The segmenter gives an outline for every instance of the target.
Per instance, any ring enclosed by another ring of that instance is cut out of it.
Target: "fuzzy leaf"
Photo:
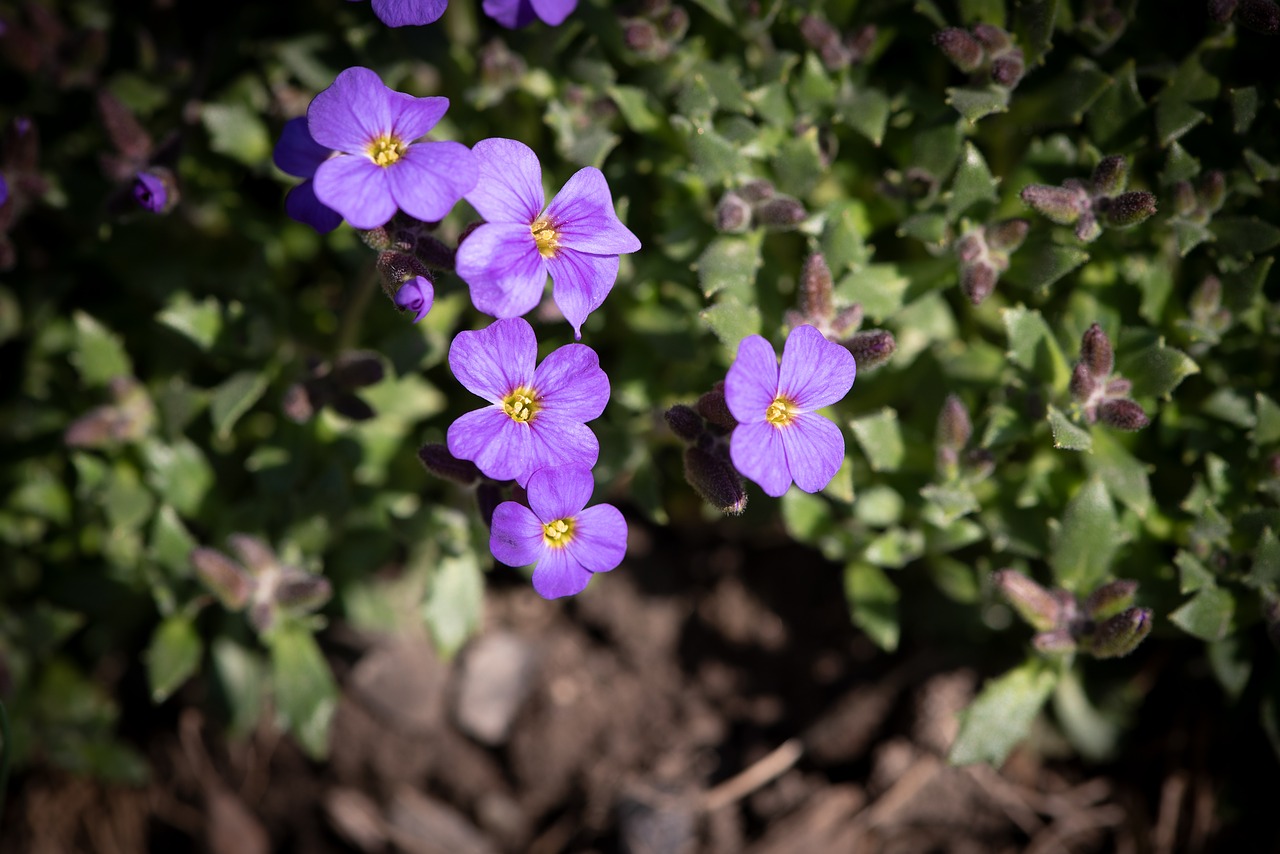
[[[1193,598],[1169,615],[1169,620],[1189,634],[1209,642],[1221,641],[1231,631],[1236,601],[1229,591],[1216,587],[1204,587]]]
[[[761,328],[761,318],[759,309],[753,305],[745,305],[734,296],[724,296],[711,307],[702,311],[699,316],[731,353],[736,353],[740,341],[749,335],[758,334]]]
[[[873,471],[896,471],[900,466],[905,455],[905,446],[903,441],[896,411],[885,406],[880,412],[851,421],[850,426]]]
[[[742,236],[719,236],[710,243],[699,258],[695,265],[704,296],[708,298],[723,290],[729,289],[751,293],[755,283],[756,274],[761,264],[760,250],[764,232],[756,231]]]
[[[1106,488],[1099,477],[1091,477],[1079,490],[1066,507],[1049,559],[1057,585],[1078,594],[1085,594],[1107,577],[1110,563],[1119,545],[1120,532],[1113,504]]]
[[[146,665],[153,703],[162,703],[195,672],[199,665],[203,648],[203,644],[189,616],[178,614],[168,618],[157,626],[146,652]]]
[[[466,551],[462,554],[445,556],[436,566],[431,579],[429,592],[423,606],[423,615],[437,649],[444,658],[452,657],[479,627],[483,605],[484,583],[478,561],[473,553]]]
[[[1057,680],[1057,674],[1047,663],[1032,659],[998,678],[987,682],[973,702],[961,715],[960,730],[950,750],[949,761],[956,766],[986,761],[995,767],[1001,765],[1015,745],[1028,734],[1035,718],[1053,690]]]
[[[267,390],[269,382],[266,376],[256,371],[242,371],[230,377],[212,391],[210,402],[210,414],[214,428],[218,436],[223,438],[227,437],[238,420],[251,409]]]
[[[1132,354],[1122,354],[1117,360],[1117,366],[1121,374],[1133,383],[1132,394],[1134,398],[1149,397],[1165,397],[1187,377],[1200,372],[1197,364],[1182,351],[1164,345],[1163,341],[1159,341]]]
[[[86,313],[77,311],[73,316],[76,332],[75,347],[71,356],[72,361],[84,382],[89,385],[104,385],[113,378],[133,375],[133,365],[123,346],[120,337]]]
[[[312,759],[321,760],[328,755],[330,726],[336,706],[338,694],[331,670],[309,630],[302,625],[289,623],[282,626],[268,636],[272,666],[272,682],[274,686],[277,711],[284,724]]]
[[[974,204],[982,202],[995,202],[998,198],[997,188],[999,183],[993,176],[981,154],[972,143],[965,143],[964,151],[954,177],[950,194],[947,204],[947,219],[953,221]]]
[[[879,147],[882,143],[891,111],[891,103],[889,97],[880,89],[855,87],[844,92],[838,101],[836,107],[835,118]]]
[[[856,562],[846,566],[844,577],[845,594],[854,624],[863,630],[876,645],[887,652],[893,652],[898,646],[900,631],[897,609],[899,591],[882,569],[868,563]]]
[[[1053,406],[1049,406],[1047,418],[1052,431],[1055,448],[1076,451],[1091,451],[1093,443],[1092,433],[1086,428],[1078,426],[1063,413]]]
[[[960,87],[951,87],[946,90],[947,96],[946,103],[953,107],[972,125],[988,115],[1007,112],[1009,102],[1009,91],[1002,87],[990,85],[984,88]]]

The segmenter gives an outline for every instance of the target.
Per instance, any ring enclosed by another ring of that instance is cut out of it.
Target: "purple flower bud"
[[[1097,239],[1101,234],[1102,229],[1095,215],[1091,212],[1085,212],[1077,222],[1074,231],[1077,238],[1083,242],[1091,242]]]
[[[492,482],[485,481],[478,484],[475,494],[478,512],[482,520],[487,527],[492,527],[493,516],[497,506],[504,501],[502,487]]]
[[[724,392],[723,382],[717,382],[713,389],[700,397],[696,404],[696,410],[705,420],[726,432],[733,430],[739,424],[728,408]]]
[[[345,389],[361,388],[377,384],[385,377],[385,371],[381,358],[375,353],[364,351],[352,351],[341,354],[335,360],[331,375],[338,386]]]
[[[1201,177],[1198,188],[1198,194],[1205,209],[1210,213],[1218,211],[1224,202],[1226,192],[1225,175],[1221,170],[1210,170]]]
[[[447,446],[442,444],[426,444],[419,449],[418,454],[420,460],[428,472],[443,479],[465,486],[473,485],[482,475],[473,461],[457,459],[448,450]]]
[[[657,59],[662,52],[663,43],[657,28],[651,21],[638,18],[633,18],[626,21],[623,27],[623,39],[628,49],[643,57]]]
[[[327,602],[332,596],[332,587],[327,578],[317,575],[294,570],[285,575],[275,589],[275,601],[282,607],[303,612],[308,612],[317,609]]]
[[[800,34],[810,48],[818,50],[840,42],[840,35],[838,30],[825,19],[813,14],[805,14],[799,21]]]
[[[234,611],[243,608],[247,603],[254,586],[254,580],[245,573],[244,569],[222,553],[213,549],[201,547],[193,550],[190,559],[198,577],[226,608]]]
[[[809,321],[828,320],[834,315],[833,294],[834,283],[831,271],[823,255],[819,251],[809,255],[805,262],[799,284],[799,298],[798,302],[800,310]]]
[[[857,64],[863,61],[874,45],[878,32],[876,25],[870,24],[861,27],[847,35],[844,40],[851,64]]]
[[[1039,632],[1049,632],[1059,625],[1063,612],[1062,604],[1053,594],[1022,573],[1011,569],[1005,569],[994,572],[991,579],[997,590],[1014,609],[1022,619]]]
[[[1101,586],[1093,591],[1084,603],[1084,611],[1092,619],[1098,621],[1105,620],[1131,607],[1138,588],[1138,582],[1130,580],[1117,580]]]
[[[132,194],[135,201],[142,209],[154,213],[162,213],[167,209],[169,194],[164,182],[161,178],[150,172],[140,172],[135,177],[132,188]]]
[[[1081,362],[1085,364],[1092,375],[1099,380],[1103,380],[1110,376],[1114,369],[1114,351],[1108,337],[1099,324],[1095,322],[1086,331],[1082,337],[1080,353]]]
[[[8,199],[9,195],[9,190],[7,182],[2,174],[0,174],[0,206],[3,206]]]
[[[303,423],[311,419],[319,407],[313,400],[306,383],[294,383],[287,388],[282,400],[282,409],[286,416],[296,423]]]
[[[987,225],[984,229],[986,241],[991,250],[1010,254],[1020,248],[1026,237],[1029,230],[1030,224],[1028,220],[1020,218],[1011,218]]]
[[[1005,51],[1013,45],[1009,35],[1005,30],[990,24],[980,23],[973,26],[972,33],[975,39],[989,51],[993,53]]]
[[[756,204],[772,199],[776,193],[774,185],[766,179],[753,179],[738,188],[737,193],[749,203]]]
[[[1100,406],[1098,416],[1102,422],[1114,428],[1130,432],[1139,430],[1150,424],[1149,419],[1139,404],[1127,398],[1105,400]]]
[[[251,575],[258,577],[273,571],[279,567],[279,560],[275,553],[265,542],[258,538],[250,535],[237,533],[228,536],[228,542],[241,562]]]
[[[983,235],[978,232],[969,232],[956,240],[953,249],[960,261],[967,264],[974,261],[984,254],[987,248]]]
[[[701,497],[720,511],[730,515],[740,515],[744,510],[748,499],[743,479],[728,460],[718,455],[695,446],[687,448],[684,455],[684,471],[686,480]]]
[[[1069,392],[1074,400],[1084,404],[1092,398],[1099,386],[1099,381],[1093,376],[1084,362],[1079,362],[1074,366],[1069,385]]]
[[[937,32],[933,37],[933,42],[958,69],[967,73],[975,72],[983,64],[985,57],[982,44],[969,33],[962,29],[951,27]]]
[[[840,310],[831,322],[830,329],[832,334],[842,338],[857,330],[861,325],[863,318],[863,309],[859,303],[855,303]]]
[[[1174,209],[1177,215],[1183,217],[1190,217],[1194,215],[1199,207],[1199,200],[1190,182],[1185,180],[1176,182],[1173,187]]]
[[[1209,0],[1208,6],[1208,10],[1210,18],[1219,23],[1225,23],[1231,20],[1236,10],[1239,0]]]
[[[1151,631],[1153,620],[1152,610],[1145,608],[1131,608],[1108,619],[1099,625],[1089,641],[1088,650],[1095,658],[1109,658],[1125,656],[1133,651]]]
[[[1193,292],[1189,301],[1189,310],[1192,316],[1198,319],[1209,318],[1221,308],[1222,287],[1220,279],[1216,276],[1208,275]]]
[[[1241,25],[1251,30],[1267,35],[1275,35],[1280,33],[1280,6],[1270,0],[1240,0],[1237,10],[1236,18]]]
[[[665,419],[674,434],[686,442],[695,442],[703,435],[705,428],[703,418],[692,408],[682,404],[678,404],[668,409],[664,414]]]
[[[737,193],[730,191],[723,195],[717,205],[715,213],[717,231],[724,233],[739,233],[747,231],[751,226],[752,210],[751,205]]]
[[[385,291],[394,299],[397,293],[406,282],[416,277],[429,278],[430,271],[416,256],[407,252],[389,250],[380,252],[375,263],[383,282]]]
[[[782,230],[790,230],[802,222],[807,216],[807,211],[801,202],[791,197],[777,196],[759,205],[756,212],[761,223],[767,227]]]
[[[432,283],[424,277],[419,275],[404,283],[395,294],[394,301],[398,308],[415,313],[414,323],[420,322],[429,312],[434,302],[434,289]]]
[[[936,443],[938,447],[952,448],[956,450],[963,449],[971,437],[972,426],[968,411],[961,399],[956,394],[948,394],[939,415],[936,430]]]
[[[1105,396],[1110,397],[1123,397],[1129,395],[1131,391],[1132,384],[1129,380],[1122,377],[1114,377],[1107,381],[1105,389]]]
[[[865,371],[880,367],[890,359],[896,350],[896,340],[889,331],[876,329],[856,333],[852,338],[842,342],[854,357],[858,370]]]
[[[960,282],[962,291],[975,307],[980,304],[993,292],[998,279],[997,271],[990,265],[984,262],[980,262],[963,268],[961,273]]]
[[[1000,86],[1010,90],[1015,89],[1026,71],[1022,51],[1015,49],[994,59],[992,63],[991,74],[993,82]]]
[[[1021,199],[1028,205],[1053,222],[1064,225],[1074,224],[1084,212],[1089,209],[1089,199],[1082,189],[1033,184],[1023,188],[1020,194]]]
[[[1123,192],[1127,186],[1129,170],[1127,160],[1121,155],[1111,155],[1103,158],[1095,168],[1092,177],[1092,183],[1094,194],[1109,197],[1115,196]]]
[[[1158,203],[1154,194],[1144,191],[1133,191],[1124,193],[1112,199],[1106,200],[1105,205],[1099,205],[1109,226],[1123,228],[1137,225],[1155,214]]]
[[[677,43],[684,39],[689,27],[690,21],[688,13],[683,7],[675,6],[658,19],[658,26],[661,33],[669,42]]]
[[[1037,651],[1048,655],[1069,653],[1075,651],[1077,647],[1076,639],[1068,629],[1063,628],[1039,633],[1032,638],[1032,645]]]

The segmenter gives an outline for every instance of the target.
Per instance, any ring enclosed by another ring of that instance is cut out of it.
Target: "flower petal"
[[[843,436],[838,426],[830,420],[815,413],[803,413],[798,415],[785,427],[775,431],[780,433],[785,451],[787,467],[797,486],[804,491],[812,493],[822,490],[833,478],[844,461],[845,445]]]
[[[540,301],[547,282],[547,264],[539,253],[528,226],[514,223],[489,223],[479,227],[463,240],[456,254],[456,272],[469,286],[473,303],[477,310],[501,318],[517,317],[533,309]]]
[[[567,466],[579,466],[591,469],[597,461],[599,454],[599,441],[590,429],[580,422],[562,417],[550,410],[544,410],[535,415],[531,423],[533,428],[528,450],[524,458],[526,470],[514,477],[521,486],[526,486],[531,475],[540,469]]]
[[[400,209],[415,218],[428,223],[444,219],[457,202],[475,185],[477,170],[470,149],[460,143],[447,141],[418,143],[409,146],[399,160],[385,168],[393,196]]]
[[[546,265],[553,279],[553,299],[574,330],[575,338],[581,338],[581,327],[591,312],[600,306],[611,290],[617,278],[619,266],[618,255],[593,255],[562,247],[554,257],[546,259]]]
[[[778,428],[764,421],[750,424],[742,423],[735,427],[731,437],[730,454],[734,466],[740,474],[758,484],[770,496],[779,497],[786,492],[792,481],[785,448]]]
[[[448,110],[450,103],[447,97],[418,97],[394,91],[389,92],[392,133],[404,143],[410,143],[428,133],[440,120]]]
[[[493,514],[490,542],[491,553],[498,561],[513,567],[526,566],[539,560],[546,549],[543,538],[543,524],[530,509],[516,502],[509,501],[498,505]]]
[[[534,441],[533,432],[529,425],[514,421],[498,407],[490,406],[460,416],[448,428],[446,442],[449,451],[455,458],[472,461],[488,477],[494,480],[514,480],[527,479],[526,473],[533,455]]]
[[[387,26],[394,27],[429,24],[439,19],[443,14],[447,6],[448,0],[373,0],[372,5],[376,15]]]
[[[592,573],[579,564],[571,555],[567,548],[547,548],[534,570],[532,580],[535,591],[545,599],[553,599],[577,594],[584,590],[591,578]]]
[[[778,364],[775,351],[766,339],[758,335],[750,335],[740,342],[737,357],[727,373],[725,381],[725,399],[730,412],[738,422],[746,424],[763,421],[766,411],[778,395]]]
[[[625,555],[627,547],[627,526],[623,515],[613,505],[601,504],[584,509],[576,516],[574,535],[567,547],[574,559],[590,572],[605,572],[617,567]]]
[[[554,225],[559,235],[561,247],[599,255],[614,255],[635,252],[642,247],[637,237],[620,222],[616,214],[607,182],[600,170],[593,167],[585,167],[574,174],[547,207],[546,216]]]
[[[309,106],[307,113],[308,128],[313,139],[324,147],[350,154],[365,155],[370,142],[391,131],[390,89],[384,85],[376,73],[369,69],[357,66],[343,70],[328,88],[317,94]]]
[[[578,0],[531,0],[533,8],[537,15],[542,21],[551,26],[559,26],[576,7]]]
[[[792,330],[785,344],[779,377],[779,392],[787,396],[803,410],[812,411],[839,401],[849,393],[856,375],[856,364],[853,356],[844,346],[830,341],[812,325],[803,325]]]
[[[312,177],[318,166],[332,154],[331,150],[317,143],[310,135],[306,117],[299,117],[286,122],[273,151],[273,163],[285,173],[306,179]]]
[[[474,394],[493,403],[499,403],[505,396],[518,387],[532,385],[535,375],[534,367],[537,356],[536,337],[530,323],[520,318],[497,320],[482,330],[458,332],[451,344],[448,357],[450,368],[461,384]]]
[[[529,0],[483,0],[483,12],[503,26],[512,29],[523,27],[535,20],[535,13]]]
[[[285,200],[285,209],[288,216],[296,221],[309,225],[320,233],[326,233],[336,228],[342,221],[341,215],[319,201],[315,194],[313,181],[307,180],[289,190]]]
[[[478,178],[475,187],[466,194],[466,199],[487,222],[521,223],[527,229],[537,218],[543,207],[544,199],[540,163],[532,149],[518,141],[501,138],[489,138],[476,143],[472,150],[477,162]]]
[[[598,356],[591,348],[581,344],[569,344],[559,348],[548,355],[535,371],[533,384],[543,405],[549,410],[568,419],[581,422],[591,421],[602,414],[610,396],[609,378],[600,367]]]
[[[541,469],[532,473],[528,481],[528,499],[531,510],[543,524],[574,516],[582,511],[591,497],[595,484],[590,468],[580,466],[566,465]]]
[[[318,167],[313,180],[315,194],[321,203],[336,211],[354,227],[360,229],[372,229],[387,223],[396,212],[396,203],[387,182],[386,170],[362,155],[340,155],[327,160]]]

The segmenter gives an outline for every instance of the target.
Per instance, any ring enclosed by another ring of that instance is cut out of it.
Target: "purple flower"
[[[576,7],[578,0],[483,0],[483,12],[505,27],[513,29],[523,27],[533,22],[537,18],[551,26],[559,26]]]
[[[448,0],[371,0],[375,15],[387,26],[394,27],[429,24],[439,19],[443,14],[447,6]],[[358,0],[349,0],[350,3]]]
[[[826,487],[844,460],[844,439],[837,425],[814,411],[841,400],[851,388],[856,374],[855,360],[845,347],[828,341],[815,327],[805,324],[790,332],[779,367],[773,347],[760,335],[747,336],[740,344],[737,357],[727,374],[724,390],[727,407],[739,423],[731,435],[730,459],[741,474],[759,484],[768,495],[778,497],[785,493],[793,481],[801,490],[812,493]]]
[[[465,238],[457,251],[456,271],[469,284],[476,309],[500,318],[519,317],[539,303],[549,273],[554,281],[552,296],[580,339],[582,326],[590,312],[599,307],[617,279],[620,253],[636,252],[641,242],[618,220],[606,180],[600,170],[587,166],[574,174],[545,209],[540,164],[531,148],[514,140],[495,138],[480,141],[473,147],[479,170],[478,182],[465,196],[486,222]]]
[[[336,228],[343,219],[337,212],[321,203],[315,195],[313,177],[319,165],[333,155],[333,151],[318,144],[310,135],[305,116],[287,121],[273,152],[273,160],[276,166],[289,175],[307,179],[290,190],[286,197],[285,204],[286,213],[294,220],[311,226],[320,233],[326,233]]]
[[[536,562],[532,579],[536,592],[544,598],[551,599],[577,594],[586,587],[593,573],[610,571],[620,563],[626,551],[627,526],[621,513],[613,505],[603,504],[585,508],[595,485],[589,468],[575,466],[539,469],[529,477],[527,494],[529,507],[510,501],[500,504],[493,513],[490,549],[496,559],[511,566],[524,566]]]
[[[415,276],[403,284],[397,291],[394,298],[395,304],[401,309],[415,312],[414,323],[419,322],[427,315],[432,307],[434,299],[434,289],[431,281],[422,276]]]
[[[593,466],[598,458],[598,440],[585,423],[601,415],[610,395],[609,380],[599,366],[597,354],[584,344],[568,344],[550,353],[535,370],[537,344],[532,327],[523,318],[501,319],[482,330],[459,332],[450,347],[449,364],[456,378],[469,390],[492,404],[459,417],[447,430],[447,448],[456,458],[473,461],[486,476],[495,480],[515,480],[524,487],[533,473],[540,468],[568,465]]]
[[[160,213],[165,210],[168,199],[168,192],[162,179],[158,176],[149,172],[139,172],[135,177],[132,187],[132,194],[134,199],[141,208],[152,213]]]
[[[314,176],[315,196],[358,229],[371,229],[386,224],[398,209],[425,223],[443,220],[455,203],[476,184],[477,168],[471,152],[458,142],[413,142],[428,132],[448,110],[449,100],[443,97],[416,98],[387,88],[372,70],[355,66],[340,73],[331,86],[318,94],[308,108],[307,121],[311,137],[319,144],[338,153],[317,166]]]
[[[0,207],[8,200],[9,194],[8,185],[2,174],[0,177]]]

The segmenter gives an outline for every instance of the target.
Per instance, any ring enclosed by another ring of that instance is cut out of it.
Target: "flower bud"
[[[319,407],[313,402],[306,383],[294,383],[287,388],[282,399],[282,409],[286,416],[296,423],[303,423],[311,419]]]
[[[680,6],[674,6],[664,15],[659,18],[658,25],[661,32],[670,42],[677,43],[683,40],[689,30],[690,20],[687,10]]]
[[[1211,213],[1218,211],[1222,206],[1225,199],[1226,190],[1225,175],[1221,170],[1210,170],[1201,177],[1198,188],[1198,194],[1205,209]]]
[[[844,337],[857,330],[861,325],[863,318],[863,309],[859,303],[855,303],[840,310],[830,324],[831,333],[838,337]]]
[[[429,312],[432,307],[434,299],[434,289],[430,280],[423,276],[419,275],[407,281],[398,289],[394,297],[394,302],[397,307],[415,314],[413,320],[414,324],[421,321]]]
[[[965,447],[972,435],[972,426],[968,411],[961,399],[956,394],[948,394],[939,415],[936,430],[936,444],[940,447],[945,447],[958,450]]]
[[[418,452],[419,459],[429,473],[446,480],[465,486],[473,485],[482,475],[473,462],[456,458],[450,453],[446,445],[433,443],[422,446]]]
[[[1198,319],[1210,317],[1218,311],[1221,307],[1222,286],[1219,277],[1209,274],[1193,292],[1189,301],[1189,310],[1192,316]]]
[[[1074,231],[1077,238],[1083,242],[1091,242],[1097,239],[1101,234],[1102,229],[1095,215],[1091,212],[1085,212],[1077,222]]]
[[[170,195],[163,180],[155,173],[147,171],[142,171],[135,176],[131,190],[132,197],[141,209],[153,213],[163,213],[170,207],[169,203]]]
[[[1023,188],[1019,196],[1025,203],[1053,222],[1064,225],[1074,224],[1084,211],[1088,210],[1088,199],[1082,191],[1072,188],[1033,184]]]
[[[1083,362],[1077,362],[1073,369],[1069,384],[1069,391],[1073,399],[1078,402],[1085,403],[1091,399],[1099,386],[1099,382],[1089,370],[1087,365]]]
[[[998,279],[997,271],[985,261],[962,268],[960,283],[962,291],[975,307],[980,304],[993,292]]]
[[[228,542],[243,565],[251,575],[257,577],[275,569],[279,566],[279,559],[271,548],[262,540],[254,536],[236,533],[228,537]]]
[[[1044,654],[1065,654],[1074,652],[1077,647],[1076,640],[1070,631],[1064,628],[1039,633],[1032,637],[1032,645],[1038,651]]]
[[[1080,353],[1080,359],[1087,367],[1089,371],[1095,378],[1102,380],[1110,376],[1114,369],[1114,351],[1108,337],[1096,321],[1086,331],[1082,337]]]
[[[1063,611],[1061,602],[1050,592],[1022,573],[1010,568],[993,572],[992,580],[996,588],[1006,601],[1010,604],[1023,620],[1039,632],[1049,632],[1058,626]]]
[[[198,577],[227,609],[236,610],[243,608],[247,602],[254,585],[253,579],[249,577],[241,567],[224,554],[214,549],[201,547],[193,550],[190,559]]]
[[[712,390],[702,395],[696,403],[696,410],[704,419],[727,433],[737,427],[737,421],[728,409],[724,394],[722,382],[718,382]]]
[[[806,259],[799,283],[799,308],[804,315],[811,320],[828,320],[834,315],[833,294],[834,283],[831,271],[823,255],[819,252],[814,252]]]
[[[1280,7],[1272,0],[1240,0],[1236,13],[1236,20],[1246,28],[1267,35],[1275,35],[1280,33]]]
[[[994,251],[1006,253],[1011,253],[1020,248],[1028,233],[1030,224],[1028,220],[1020,218],[1013,218],[987,225],[984,229],[984,233],[988,246]]]
[[[1101,405],[1098,412],[1099,418],[1102,422],[1114,428],[1130,432],[1139,430],[1150,424],[1149,419],[1140,405],[1127,398],[1107,399]]]
[[[623,29],[623,39],[628,49],[643,57],[651,59],[660,59],[665,52],[666,43],[662,40],[656,25],[648,20],[637,18],[626,20]]]
[[[423,277],[429,281],[430,271],[415,255],[405,252],[390,250],[380,253],[375,264],[381,276],[386,290],[393,299],[403,284],[416,277]]]
[[[971,263],[983,255],[986,249],[986,245],[983,235],[977,232],[969,232],[957,239],[953,246],[953,250],[959,260],[964,263]]]
[[[747,231],[751,227],[752,207],[748,202],[735,192],[729,191],[722,196],[717,205],[715,214],[717,231],[723,233],[739,233]]]
[[[1208,10],[1210,18],[1219,23],[1225,23],[1231,20],[1236,10],[1239,0],[1209,0],[1208,6]]]
[[[756,213],[761,223],[767,227],[782,230],[790,230],[805,220],[808,214],[803,204],[794,198],[782,196],[776,196],[757,207]]]
[[[933,37],[933,42],[958,69],[967,73],[972,73],[982,66],[985,58],[982,44],[969,33],[962,29],[951,27],[937,32]]]
[[[972,26],[973,37],[990,52],[995,53],[1004,51],[1012,47],[1012,42],[1007,31],[993,25],[982,23]]]
[[[1110,197],[1115,196],[1123,192],[1127,186],[1129,170],[1127,160],[1121,155],[1111,155],[1103,158],[1096,166],[1092,176],[1092,184],[1095,195]]]
[[[384,251],[390,249],[392,244],[392,237],[386,225],[372,229],[364,230],[357,230],[357,234],[365,245],[376,251]]]
[[[1173,198],[1174,210],[1177,215],[1184,218],[1193,216],[1199,207],[1199,200],[1190,182],[1183,180],[1175,183],[1173,187]]]
[[[487,481],[478,484],[475,494],[478,512],[486,527],[492,527],[492,519],[497,507],[503,502],[502,488],[497,484]]]
[[[1116,580],[1101,586],[1093,591],[1084,603],[1084,611],[1092,619],[1096,621],[1106,620],[1132,606],[1139,582],[1128,580]]]
[[[665,420],[675,435],[686,442],[695,442],[704,433],[705,427],[703,419],[693,408],[682,404],[678,404],[668,409],[664,414]]]
[[[1089,640],[1088,651],[1096,658],[1109,658],[1125,656],[1133,651],[1151,631],[1153,620],[1152,610],[1145,608],[1131,608],[1102,622]]]
[[[423,234],[418,237],[414,252],[418,259],[428,267],[441,270],[451,270],[455,267],[456,250],[433,236],[429,234]]]
[[[870,370],[882,366],[891,358],[896,349],[896,340],[890,332],[878,329],[859,332],[842,343],[854,357],[858,371]]]
[[[874,45],[878,32],[877,27],[873,24],[867,24],[849,33],[844,40],[844,44],[849,56],[850,64],[857,64],[863,61]]]
[[[816,50],[820,50],[833,44],[840,44],[840,34],[834,26],[824,19],[816,15],[806,14],[799,21],[800,34],[808,46]]]
[[[381,359],[377,354],[366,351],[352,351],[341,354],[335,361],[331,375],[338,386],[347,389],[360,388],[377,384],[385,377],[385,371]]]
[[[1109,226],[1123,228],[1136,225],[1151,217],[1157,210],[1157,200],[1153,193],[1143,191],[1131,191],[1108,200],[1101,207]]]
[[[318,609],[330,599],[332,594],[332,587],[329,581],[322,576],[304,572],[289,567],[285,575],[275,589],[275,601],[281,606],[294,611],[309,612]]]
[[[1114,377],[1107,381],[1105,389],[1105,396],[1110,397],[1124,397],[1129,395],[1132,388],[1132,384],[1129,380],[1122,377]]]
[[[744,511],[748,497],[741,477],[728,460],[716,454],[697,447],[688,447],[684,455],[684,472],[686,480],[702,498],[722,512],[732,515],[739,515]]]
[[[1026,71],[1022,50],[1015,49],[993,60],[991,71],[992,80],[998,85],[1010,90],[1015,89]]]
[[[374,418],[377,413],[366,401],[349,392],[337,392],[329,403],[331,407],[337,414],[354,421],[365,421]]]
[[[742,198],[753,205],[774,198],[776,191],[774,185],[766,179],[754,179],[741,186],[737,191]]]

